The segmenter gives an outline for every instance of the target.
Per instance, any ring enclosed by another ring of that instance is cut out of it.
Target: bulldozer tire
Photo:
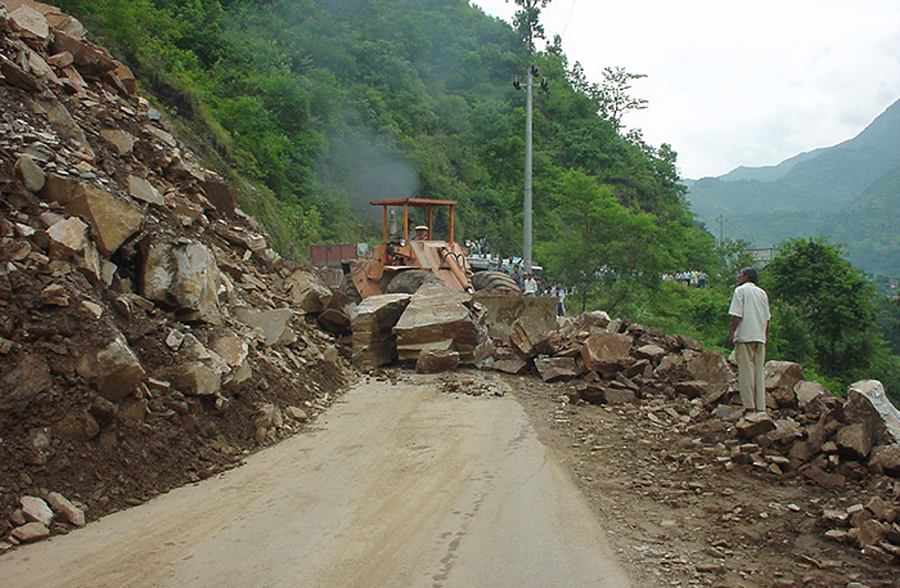
[[[515,280],[504,272],[496,271],[482,271],[473,273],[472,284],[476,291],[489,290],[498,290],[518,292],[521,291]]]
[[[442,283],[442,279],[430,271],[421,269],[413,269],[400,272],[391,279],[386,288],[386,293],[404,293],[413,294],[421,287],[426,284],[435,283]]]
[[[352,281],[349,274],[345,274],[342,279],[340,286],[340,290],[353,302],[358,304],[361,302],[362,298],[358,290]]]

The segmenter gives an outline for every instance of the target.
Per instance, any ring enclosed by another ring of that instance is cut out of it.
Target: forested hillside
[[[534,63],[550,89],[536,94],[534,175],[535,249],[541,261],[559,275],[583,270],[565,252],[545,245],[589,236],[569,228],[583,219],[585,197],[622,216],[622,222],[649,222],[653,229],[645,245],[631,241],[631,246],[659,250],[646,261],[632,254],[622,270],[650,275],[709,262],[711,239],[693,226],[675,168],[676,156],[670,148],[646,145],[637,133],[626,134],[616,115],[600,116],[605,97],[600,85],[589,83],[554,43],[529,59],[528,42],[510,26],[459,0],[62,0],[61,5],[81,18],[137,72],[140,79],[197,138],[197,146],[246,188],[245,206],[267,222],[282,250],[305,251],[306,242],[377,239],[378,232],[366,221],[365,203],[374,198],[412,196],[459,199],[462,237],[487,236],[495,249],[512,256],[521,254],[524,140],[524,96],[511,83]],[[594,238],[623,241],[615,225]],[[614,267],[618,260],[609,258],[599,264]]]

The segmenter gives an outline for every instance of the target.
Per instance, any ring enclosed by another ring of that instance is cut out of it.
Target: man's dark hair
[[[751,267],[745,267],[739,271],[746,276],[750,282],[755,283],[753,284],[758,284],[758,274],[756,269]]]

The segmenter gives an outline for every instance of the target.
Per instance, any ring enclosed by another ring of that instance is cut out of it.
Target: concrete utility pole
[[[538,71],[535,66],[531,66],[527,74],[526,91],[526,134],[525,157],[524,202],[523,251],[524,272],[531,273],[532,263],[532,147],[533,127],[532,123],[533,101],[533,80]]]
[[[532,166],[533,146],[533,100],[534,78],[539,75],[537,66],[531,65],[527,71],[526,90],[526,134],[525,157],[524,202],[523,237],[523,268],[526,273],[530,273],[533,265],[532,250]],[[517,75],[513,84],[517,91],[522,89]],[[547,92],[549,86],[545,78],[541,83],[541,88]]]
[[[724,223],[727,222],[727,218],[721,213],[715,220],[719,223],[719,244],[721,247],[724,243],[724,230],[723,232]]]

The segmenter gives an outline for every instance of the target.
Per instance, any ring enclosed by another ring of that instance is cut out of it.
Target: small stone
[[[52,306],[67,307],[70,303],[68,296],[64,287],[57,284],[51,284],[42,290],[41,295],[41,301],[46,305]]]
[[[20,501],[22,512],[26,520],[30,522],[36,522],[41,523],[44,527],[49,526],[53,519],[54,514],[49,505],[41,498],[30,496],[23,496]]]
[[[46,526],[38,522],[30,522],[13,530],[10,536],[23,543],[27,543],[41,540],[50,536],[50,531]]]
[[[736,431],[739,437],[746,438],[751,438],[773,431],[776,427],[775,423],[765,412],[758,412],[749,414],[740,419],[735,426]]]
[[[31,157],[27,156],[23,156],[18,159],[16,163],[16,170],[20,178],[23,182],[27,190],[33,193],[37,193],[44,187],[46,180],[46,175]]]
[[[48,501],[53,510],[59,517],[62,520],[78,527],[83,527],[86,523],[84,511],[80,509],[63,496],[57,492],[53,492],[48,495]]]
[[[290,418],[296,421],[303,423],[309,421],[309,415],[303,409],[294,406],[290,406],[284,410],[284,414]]]

